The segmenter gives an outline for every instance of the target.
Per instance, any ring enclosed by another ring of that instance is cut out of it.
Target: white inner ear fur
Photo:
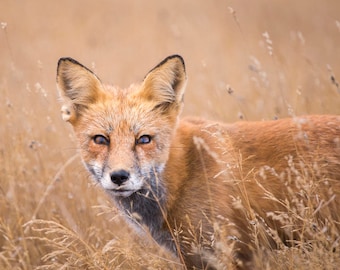
[[[61,109],[62,119],[67,122],[72,120],[73,118],[74,120],[75,114],[75,110],[73,104],[69,103],[67,104],[62,105]]]

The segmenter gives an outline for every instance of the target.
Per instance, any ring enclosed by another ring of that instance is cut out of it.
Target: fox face
[[[127,89],[119,89],[115,87],[102,84],[98,77],[90,70],[71,58],[61,58],[58,63],[57,78],[57,85],[63,102],[62,111],[62,118],[72,124],[79,143],[81,156],[86,167],[93,177],[107,192],[116,197],[126,198],[138,192],[147,193],[152,192],[154,197],[162,186],[160,176],[168,159],[171,138],[176,129],[178,118],[182,108],[184,90],[186,82],[185,66],[183,60],[180,56],[175,55],[167,58],[148,73],[141,84],[132,85]]]

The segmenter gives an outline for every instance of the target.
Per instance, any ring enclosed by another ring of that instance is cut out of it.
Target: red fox
[[[58,63],[57,84],[62,100],[62,118],[72,124],[79,144],[81,156],[87,170],[106,192],[112,197],[115,204],[135,227],[147,228],[152,237],[161,245],[176,254],[188,269],[221,269],[227,257],[235,268],[252,269],[256,247],[275,249],[281,244],[291,246],[300,239],[313,239],[313,231],[318,231],[325,224],[335,232],[334,243],[339,236],[340,178],[340,116],[325,115],[296,117],[280,120],[253,122],[242,121],[232,124],[227,124],[192,118],[179,119],[183,104],[183,97],[187,79],[184,62],[181,56],[173,55],[165,59],[148,73],[142,82],[123,89],[103,84],[92,71],[71,58],[61,58]],[[310,218],[313,230],[303,223],[302,218]]]

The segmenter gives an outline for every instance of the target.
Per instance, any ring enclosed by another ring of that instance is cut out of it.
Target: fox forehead
[[[88,133],[99,131],[109,134],[117,132],[126,134],[130,133],[137,134],[148,131],[153,133],[156,126],[155,121],[159,122],[162,118],[161,115],[155,115],[154,106],[151,102],[149,103],[144,100],[142,101],[140,94],[137,93],[141,86],[134,84],[129,87],[130,88],[123,89],[110,85],[103,85],[103,89],[100,90],[104,93],[102,98],[95,103],[88,106],[86,114],[82,114],[82,119],[80,122],[80,126],[87,126]]]

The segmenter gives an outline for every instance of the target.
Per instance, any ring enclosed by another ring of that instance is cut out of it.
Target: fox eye
[[[109,139],[102,135],[95,135],[93,138],[94,143],[96,144],[105,145],[109,145],[110,141],[109,143]]]
[[[143,135],[136,140],[136,144],[147,144],[151,142],[151,136],[149,135]]]

